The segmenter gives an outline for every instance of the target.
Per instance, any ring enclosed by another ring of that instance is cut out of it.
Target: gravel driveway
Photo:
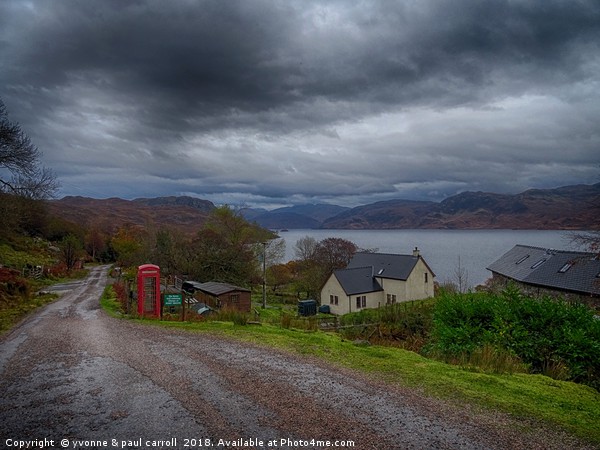
[[[99,309],[99,299],[106,283],[107,267],[95,267],[85,281],[65,291],[59,300],[36,313],[0,341],[0,446],[7,448],[175,448],[261,448],[452,449],[575,448],[578,444],[567,436],[519,423],[502,415],[483,414],[428,398],[412,390],[389,386],[348,370],[340,369],[312,359],[203,334],[173,331],[112,318]]]

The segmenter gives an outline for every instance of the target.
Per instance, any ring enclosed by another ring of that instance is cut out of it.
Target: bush
[[[433,301],[416,301],[399,303],[376,309],[366,309],[358,312],[345,315],[340,319],[340,326],[358,325],[354,327],[342,328],[341,333],[348,340],[365,339],[377,344],[398,346],[413,351],[420,351],[427,341],[433,324]],[[377,324],[375,328],[369,325]]]
[[[115,296],[121,307],[121,311],[125,313],[129,313],[128,302],[129,304],[128,292],[127,292],[125,283],[121,282],[116,282],[112,285]]]
[[[528,366],[530,372],[544,374],[559,379],[566,379],[600,388],[600,322],[594,318],[592,311],[583,305],[572,304],[549,298],[534,299],[525,297],[511,287],[497,295],[483,293],[473,294],[444,294],[437,301],[433,319],[432,342],[427,347],[427,354],[446,360],[466,361],[472,362],[486,353],[493,355],[485,358],[504,359],[507,367],[518,366],[521,361]]]
[[[8,303],[11,301],[18,301],[29,298],[30,294],[30,286],[27,280],[21,277],[17,271],[0,267],[0,300]]]
[[[207,320],[221,321],[226,322],[231,322],[237,325],[246,325],[250,319],[250,315],[247,313],[231,309],[223,308],[207,316],[206,315]]]

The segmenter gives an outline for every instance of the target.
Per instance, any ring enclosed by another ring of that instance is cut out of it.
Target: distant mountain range
[[[593,185],[577,185],[545,190],[533,189],[514,195],[508,195],[479,192],[465,192],[449,197],[441,202],[425,202],[398,200],[380,202],[355,208],[328,219],[321,224],[321,228],[362,229],[389,229],[402,228],[417,229],[421,228],[438,229],[598,229],[600,225],[600,183]]]
[[[330,229],[584,229],[600,229],[600,183],[592,185],[567,186],[554,189],[533,189],[514,195],[474,192],[465,192],[449,197],[441,202],[398,200],[383,201],[353,208],[324,204],[300,205],[271,210],[247,208],[241,210],[241,214],[248,220],[267,228],[276,230],[321,228]],[[197,231],[215,205],[209,201],[190,197],[167,197],[136,199],[131,201],[115,198],[101,200],[81,197],[66,197],[49,202],[51,212],[65,219],[86,225],[96,224],[106,228],[113,228],[126,222],[147,226],[170,226],[188,234]]]

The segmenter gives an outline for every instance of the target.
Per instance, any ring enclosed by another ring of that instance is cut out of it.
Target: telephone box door
[[[158,317],[160,313],[160,269],[157,265],[147,264],[138,267],[138,313],[142,316],[153,316]]]

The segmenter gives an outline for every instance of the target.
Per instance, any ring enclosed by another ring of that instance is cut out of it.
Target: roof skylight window
[[[542,265],[546,260],[547,259],[543,258],[535,263],[531,266],[531,269],[535,269]]]
[[[558,272],[561,273],[565,273],[572,267],[573,263],[569,262],[568,262],[562,266],[559,270]]]
[[[520,264],[528,258],[529,258],[530,255],[528,254],[522,257],[515,263],[516,265]]]
[[[378,271],[378,275],[380,275],[384,272],[385,268],[383,268]]]

